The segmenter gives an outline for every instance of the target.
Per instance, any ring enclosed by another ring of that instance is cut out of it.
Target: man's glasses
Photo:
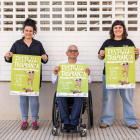
[[[79,51],[77,50],[68,50],[69,53],[73,53],[71,52],[77,53]]]

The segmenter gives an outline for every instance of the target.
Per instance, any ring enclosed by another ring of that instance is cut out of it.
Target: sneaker
[[[33,131],[34,130],[36,130],[40,127],[38,126],[36,121],[35,121],[31,123]]]
[[[70,125],[70,132],[72,133],[76,133],[77,131],[77,126],[73,125]]]
[[[64,128],[63,126],[62,132],[69,132],[69,124],[64,124]]]
[[[109,126],[105,123],[101,123],[100,126],[100,128],[107,128]]]
[[[137,124],[131,124],[133,125],[129,126],[129,128],[133,129],[137,129],[138,128]]]
[[[21,124],[21,129],[24,130],[26,130],[28,126],[28,122],[27,121],[23,121],[22,126]]]

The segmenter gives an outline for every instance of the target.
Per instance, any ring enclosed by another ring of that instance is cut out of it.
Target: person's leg
[[[26,130],[28,126],[28,121],[27,123],[28,117],[28,113],[29,105],[28,96],[20,96],[20,108],[22,116],[23,123],[22,121],[21,128],[22,130]]]
[[[60,111],[61,119],[62,119],[64,124],[69,124],[69,117],[68,108],[67,101],[67,97],[57,97],[59,109]]]
[[[122,98],[123,102],[123,108],[124,120],[126,123],[128,127],[134,124],[136,124],[137,120],[136,116],[134,112],[133,97],[134,93],[134,89],[130,88],[132,89],[120,89],[120,94]]]
[[[22,116],[22,120],[26,120],[27,122],[28,118],[28,114],[29,106],[29,101],[28,96],[20,96],[20,108]]]
[[[32,120],[33,120],[37,121],[35,120],[39,119],[38,113],[39,111],[39,96],[29,96],[30,104],[31,112],[32,116]]]
[[[78,126],[79,122],[80,115],[81,111],[81,109],[84,99],[84,97],[74,97],[74,102],[73,107],[71,111],[71,116],[70,125],[73,125]]]
[[[39,111],[39,96],[29,96],[30,104],[31,111],[33,123],[32,121],[32,128],[33,130],[37,130],[39,127],[37,124],[37,119],[39,119],[38,113]]]
[[[106,78],[104,74],[103,76],[103,101],[102,112],[100,120],[101,122],[106,124],[110,126],[113,122],[114,116],[114,100],[118,89],[106,89]]]

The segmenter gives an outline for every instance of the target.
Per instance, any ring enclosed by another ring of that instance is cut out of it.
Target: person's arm
[[[139,48],[134,48],[135,54],[135,59],[136,61],[139,57]]]
[[[54,84],[58,82],[58,73],[60,70],[61,69],[60,66],[56,66],[53,71],[52,76],[52,83]]]
[[[41,62],[45,64],[48,62],[48,56],[45,51],[43,47],[42,43],[40,43],[41,47],[40,45],[41,58]]]
[[[106,41],[105,41],[98,52],[98,57],[101,61],[102,60],[105,58],[105,52],[106,54],[105,49],[106,45]]]

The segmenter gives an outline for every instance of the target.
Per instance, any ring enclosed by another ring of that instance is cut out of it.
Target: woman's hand
[[[100,56],[104,57],[106,52],[107,51],[101,50],[100,51]]]
[[[87,68],[86,67],[85,72],[89,74],[87,75],[90,75],[90,70],[91,69]]]
[[[61,69],[60,66],[56,66],[53,71],[54,74],[57,74],[60,70]]]
[[[48,59],[46,54],[44,54],[41,56],[41,60],[42,58],[45,63],[47,60]]]
[[[137,54],[138,56],[139,52],[139,48],[134,48],[135,54]]]
[[[13,53],[9,51],[5,54],[5,55],[6,60],[10,61],[9,60],[13,55]]]

